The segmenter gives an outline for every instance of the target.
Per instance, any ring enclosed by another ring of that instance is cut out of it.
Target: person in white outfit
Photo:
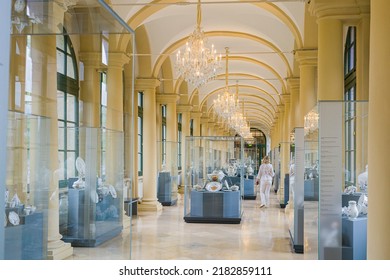
[[[270,189],[272,184],[272,180],[274,176],[274,172],[273,167],[270,163],[269,157],[265,156],[263,159],[256,178],[256,184],[260,184],[260,189],[261,203],[260,208],[265,207],[269,207],[269,201]]]

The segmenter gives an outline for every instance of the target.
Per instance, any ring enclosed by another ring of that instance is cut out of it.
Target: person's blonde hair
[[[269,156],[265,156],[262,161],[262,163],[269,164],[267,163],[271,163],[270,162]]]

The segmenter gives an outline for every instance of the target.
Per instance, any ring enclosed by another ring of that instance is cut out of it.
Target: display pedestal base
[[[156,200],[152,201],[147,201],[143,200],[141,204],[138,205],[138,210],[141,211],[149,212],[153,211],[154,212],[161,211],[162,209],[162,204]]]
[[[57,246],[56,248],[50,248],[50,244],[47,246],[49,246],[47,255],[47,259],[50,260],[63,260],[73,255],[73,248],[70,243],[66,243],[60,240],[59,241],[55,243],[58,243]],[[61,245],[58,246],[58,244],[59,244]]]
[[[177,199],[173,199],[175,200],[167,201],[160,201],[160,203],[164,206],[172,206],[176,204],[177,203]]]
[[[241,220],[241,216],[240,218],[227,218],[207,217],[193,217],[189,215],[188,215],[184,217],[185,222],[190,223],[207,223],[226,224],[240,224]]]

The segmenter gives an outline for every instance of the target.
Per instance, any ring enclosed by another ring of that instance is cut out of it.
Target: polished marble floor
[[[103,259],[118,260],[128,259],[141,260],[268,260],[294,260],[311,259],[310,254],[298,254],[292,252],[289,234],[287,217],[284,209],[280,208],[276,193],[271,193],[271,204],[269,208],[259,208],[260,203],[258,195],[256,200],[243,200],[243,216],[240,224],[218,224],[186,223],[183,219],[183,195],[179,195],[178,205],[164,207],[160,213],[140,213],[132,218],[132,226],[125,227],[122,234],[94,248],[74,248],[74,255],[68,259],[81,260],[99,260]]]

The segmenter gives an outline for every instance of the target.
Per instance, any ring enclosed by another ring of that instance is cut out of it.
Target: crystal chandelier
[[[184,50],[183,53],[179,50],[176,56],[176,67],[178,74],[184,78],[188,82],[198,88],[199,87],[215,77],[217,71],[221,66],[221,55],[217,55],[217,54],[213,44],[210,49],[207,45],[207,40],[201,27],[201,15],[200,0],[198,0],[197,9],[197,24],[195,29],[189,37]]]
[[[306,134],[311,133],[317,130],[318,128],[318,124],[319,116],[317,112],[313,110],[312,109],[304,118],[304,129]]]
[[[218,94],[218,96],[214,101],[214,109],[216,113],[224,119],[227,120],[234,114],[237,108],[236,100],[235,95],[229,92],[228,79],[228,49],[226,46],[226,68],[225,83],[225,87],[223,93]]]

